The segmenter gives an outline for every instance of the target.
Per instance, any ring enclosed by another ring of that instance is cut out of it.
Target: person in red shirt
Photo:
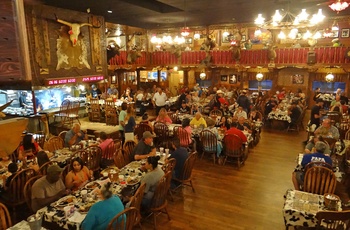
[[[247,142],[247,138],[244,133],[240,130],[235,127],[237,127],[237,123],[231,123],[231,128],[225,132],[225,135],[234,134],[240,137],[243,143]]]
[[[19,148],[18,157],[19,160],[23,160],[26,156],[28,158],[26,159],[31,159],[36,155],[38,151],[42,150],[40,146],[39,146],[37,142],[35,142],[33,135],[29,134],[26,134],[23,138],[22,144]]]

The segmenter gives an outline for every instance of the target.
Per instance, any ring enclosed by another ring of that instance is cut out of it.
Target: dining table
[[[109,182],[112,182],[111,189],[114,195],[120,197],[123,203],[126,204],[128,200],[126,197],[131,197],[139,186],[141,180],[144,176],[145,172],[142,167],[145,161],[133,161],[114,173],[109,173],[108,175],[82,185],[79,189],[64,197],[37,211],[37,214],[43,216],[43,226],[57,226],[57,229],[80,229],[80,226],[86,216],[89,209],[92,205],[101,200],[99,192],[103,185]]]
[[[292,226],[297,227],[297,226],[306,227],[317,227],[317,221],[316,216],[317,212],[327,210],[324,201],[324,196],[316,194],[309,193],[296,190],[288,189],[284,197],[283,215],[284,221],[286,227]],[[341,211],[341,203],[339,200],[336,205],[337,211]]]
[[[21,221],[9,228],[6,230],[33,230],[30,227],[29,223],[25,220],[23,220]],[[47,230],[46,228],[42,227],[39,229],[37,230]]]

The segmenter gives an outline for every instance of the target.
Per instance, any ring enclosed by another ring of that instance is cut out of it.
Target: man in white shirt
[[[159,87],[158,92],[155,93],[153,97],[153,104],[156,108],[156,115],[158,115],[161,108],[165,107],[165,105],[167,98],[166,94],[164,93],[163,92],[161,88],[160,89]]]

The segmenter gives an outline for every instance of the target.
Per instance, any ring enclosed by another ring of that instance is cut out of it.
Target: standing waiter
[[[161,108],[165,107],[165,105],[167,98],[166,94],[163,92],[161,88],[158,88],[158,91],[154,94],[153,99],[153,104],[156,108],[156,115],[158,115]]]

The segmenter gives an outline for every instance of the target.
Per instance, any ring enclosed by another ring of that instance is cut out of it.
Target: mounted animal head
[[[76,46],[78,39],[78,37],[80,33],[80,28],[84,26],[88,26],[96,28],[100,28],[100,26],[98,27],[91,25],[93,24],[87,23],[80,23],[82,24],[77,23],[73,23],[62,20],[57,18],[56,14],[56,21],[62,24],[66,25],[70,27],[70,31],[69,29],[68,33],[70,37],[70,40],[72,43],[73,48],[75,46]]]

